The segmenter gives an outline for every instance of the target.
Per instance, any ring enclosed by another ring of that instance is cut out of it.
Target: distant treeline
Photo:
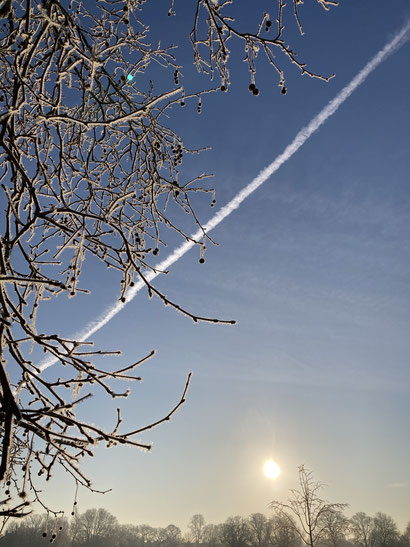
[[[302,547],[308,543],[303,540],[303,531],[298,523],[289,516],[275,514],[269,518],[260,513],[255,513],[246,518],[239,516],[229,517],[224,523],[218,524],[207,523],[202,515],[196,514],[189,521],[186,534],[183,534],[178,526],[171,524],[164,528],[157,528],[144,524],[137,525],[119,524],[116,517],[100,507],[75,514],[72,519],[43,515],[30,515],[23,520],[11,522],[0,540],[0,547],[43,547],[50,543],[63,547],[194,547],[201,545],[203,547]],[[363,513],[357,513],[349,519],[340,511],[335,511],[331,516],[328,512],[325,519],[318,522],[316,547],[410,547],[410,521],[402,534],[393,519],[384,513],[377,513],[373,518]]]

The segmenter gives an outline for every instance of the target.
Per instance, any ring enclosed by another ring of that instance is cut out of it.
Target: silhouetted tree
[[[402,547],[410,547],[410,522],[408,522],[406,528],[400,538],[400,543]]]
[[[168,419],[184,401],[189,379],[179,402],[166,417],[131,431],[120,431],[122,419],[118,408],[117,425],[110,431],[76,417],[77,405],[92,396],[93,384],[112,398],[127,397],[130,391],[117,388],[110,380],[139,381],[134,369],[155,352],[120,370],[100,368],[93,362],[96,356],[120,353],[94,349],[91,342],[37,330],[36,323],[44,301],[63,295],[70,297],[89,291],[79,282],[85,259],[92,256],[100,265],[114,269],[120,278],[118,299],[125,303],[129,289],[139,282],[163,301],[197,322],[234,323],[198,315],[182,308],[151,284],[150,275],[158,271],[153,262],[166,244],[166,227],[200,247],[201,263],[208,237],[190,203],[192,193],[211,193],[215,204],[213,189],[201,186],[205,173],[188,179],[179,172],[183,157],[198,150],[189,150],[178,133],[163,123],[174,111],[173,107],[193,98],[201,111],[203,93],[229,89],[229,47],[244,47],[250,78],[249,90],[257,96],[255,61],[259,51],[278,75],[279,89],[286,94],[284,71],[274,53],[278,52],[303,73],[325,80],[329,79],[309,71],[285,40],[283,18],[289,8],[283,0],[275,1],[277,12],[263,11],[256,29],[242,29],[232,16],[233,1],[199,0],[191,3],[193,28],[190,35],[197,69],[219,80],[216,88],[187,93],[179,83],[183,70],[170,47],[148,45],[149,25],[143,20],[142,0],[112,0],[107,8],[105,3],[52,0],[6,0],[0,8],[5,21],[0,27],[0,200],[2,207],[0,230],[0,480],[5,484],[0,515],[24,516],[31,501],[39,501],[37,474],[49,480],[56,465],[62,466],[77,483],[91,489],[91,480],[82,473],[79,462],[101,442],[110,447],[120,443],[147,449],[151,446],[134,440],[136,435]],[[195,240],[178,226],[178,212],[190,213],[201,234]],[[38,352],[66,367],[46,380],[37,357]],[[172,81],[155,89],[151,81],[150,64],[159,63]],[[300,0],[293,0],[291,12],[301,33]],[[333,0],[316,0],[326,10],[338,3]],[[172,0],[169,16],[176,15]]]
[[[349,528],[354,540],[355,544],[364,547],[372,547],[373,543],[373,533],[374,523],[373,518],[369,516],[363,512],[358,512],[351,517],[349,523]]]
[[[146,524],[136,525],[136,532],[138,539],[139,545],[145,546],[146,545],[153,544],[157,539],[158,534],[157,529]]]
[[[175,524],[171,524],[166,527],[160,530],[160,542],[166,547],[174,547],[178,545],[182,542],[182,537],[180,528],[174,525]]]
[[[270,506],[277,515],[288,520],[289,526],[290,524],[303,542],[310,547],[316,547],[320,541],[324,538],[326,527],[326,519],[332,513],[339,512],[345,508],[348,504],[340,503],[331,503],[327,502],[318,496],[319,490],[323,487],[322,483],[314,481],[312,472],[307,471],[302,464],[299,468],[299,490],[295,489],[291,490],[292,497],[285,503],[277,501],[271,502]]]
[[[250,542],[252,546],[257,547],[263,547],[267,545],[269,541],[270,535],[270,522],[264,514],[260,513],[252,513],[248,518],[248,523]]]
[[[372,532],[373,540],[373,544],[377,547],[395,547],[399,542],[400,535],[396,524],[392,517],[383,513],[377,512],[374,518],[374,524]]]
[[[331,547],[337,547],[341,545],[345,540],[345,536],[349,529],[349,521],[344,515],[341,511],[331,511],[325,513],[323,519],[324,530],[323,541]]]
[[[140,545],[136,526],[131,524],[118,524],[115,528],[112,535],[112,545],[116,547],[140,547]]]
[[[73,545],[88,547],[90,546],[107,547],[112,545],[112,540],[118,525],[116,517],[103,508],[86,510],[84,513],[75,515],[72,529],[72,539]]]
[[[229,517],[222,525],[220,531],[221,535],[222,543],[230,547],[243,547],[249,544],[250,538],[250,530],[247,521],[243,517],[239,516],[235,516],[233,517]]]
[[[56,517],[45,514],[41,515],[32,514],[22,520],[11,522],[4,536],[0,540],[0,545],[7,547],[44,547],[45,543],[52,541],[54,545],[62,547],[71,547],[70,527],[67,519],[61,516]]]
[[[300,547],[301,541],[299,535],[296,531],[296,525],[290,515],[284,517],[281,515],[274,515],[269,521],[269,529],[270,533],[269,540],[269,544],[273,547]]]
[[[222,524],[215,525],[215,524],[210,523],[205,525],[204,530],[203,539],[203,543],[210,547],[215,547],[221,543],[221,532]]]
[[[65,517],[59,516],[55,517],[52,513],[39,515],[32,514],[19,520],[11,520],[6,533],[0,536],[0,547],[40,547],[50,542],[61,547],[148,547],[182,547],[184,543],[180,529],[172,523],[164,528],[157,528],[147,525],[119,524],[115,516],[104,509],[88,509],[83,514],[75,513],[70,524]],[[301,547],[300,534],[295,530],[296,522],[292,523],[292,515],[275,515],[268,519],[262,513],[253,513],[246,519],[240,516],[231,517],[221,524],[205,524],[200,544],[210,547],[222,546],[227,547]],[[410,531],[410,522],[401,536],[398,532],[396,524],[390,516],[378,512],[374,518],[376,524],[372,532],[374,536],[374,545],[378,547],[406,547]],[[347,540],[337,539],[341,547],[351,547],[355,545],[364,545],[356,542],[352,543]],[[367,522],[365,513],[358,513],[351,518],[357,522]],[[324,535],[319,546],[331,545],[331,541]]]
[[[201,514],[196,514],[191,517],[188,525],[190,541],[198,545],[203,542],[205,527],[206,525],[204,516]]]

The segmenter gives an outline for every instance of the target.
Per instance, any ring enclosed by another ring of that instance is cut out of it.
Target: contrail
[[[410,21],[408,21],[401,31],[376,54],[365,66],[311,121],[308,125],[300,130],[294,139],[277,158],[264,169],[229,202],[218,211],[203,228],[208,232],[219,224],[229,215],[250,195],[269,178],[288,160],[294,155],[297,151],[326,121],[330,116],[334,114],[345,101],[386,58],[410,39]],[[145,285],[144,281],[138,281],[126,294],[126,301],[116,303],[103,313],[101,317],[87,325],[74,339],[84,341],[91,336],[106,324],[128,304]],[[191,240],[182,244],[164,260],[155,266],[155,270],[166,270],[183,256],[194,244]],[[45,360],[40,364],[40,369],[44,370],[55,363],[57,359],[53,357]],[[159,274],[149,270],[144,277],[149,281],[153,280]],[[199,229],[190,237],[194,240],[198,240],[203,236],[203,232]]]

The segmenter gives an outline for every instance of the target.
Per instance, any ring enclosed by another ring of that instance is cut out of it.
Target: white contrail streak
[[[375,55],[365,66],[311,121],[308,125],[300,130],[294,139],[276,159],[264,169],[229,202],[218,211],[203,228],[208,232],[214,228],[236,209],[250,195],[270,177],[288,160],[292,157],[295,153],[326,120],[337,111],[344,102],[388,56],[407,42],[410,38],[410,20],[400,32]],[[144,281],[140,281],[126,293],[126,302],[118,302],[105,311],[100,318],[88,324],[81,333],[74,336],[75,340],[84,341],[105,325],[130,302],[145,285]],[[182,244],[170,255],[164,260],[155,266],[156,270],[166,270],[183,256],[195,244],[189,241]],[[55,363],[57,359],[55,357],[44,360],[39,367],[43,370]],[[152,281],[159,274],[149,270],[145,276],[148,281]],[[199,229],[190,237],[196,241],[203,236],[203,232]]]

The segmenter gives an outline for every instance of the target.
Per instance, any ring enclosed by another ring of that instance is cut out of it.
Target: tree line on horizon
[[[14,520],[0,540],[0,547],[43,547],[50,542],[61,547],[180,547],[274,547],[338,547],[410,547],[410,520],[401,534],[393,517],[381,512],[372,517],[363,512],[359,512],[348,518],[340,511],[327,515],[320,524],[320,534],[311,537],[308,530],[296,529],[297,524],[295,520],[275,512],[269,517],[261,513],[252,513],[249,517],[232,516],[219,524],[207,523],[202,513],[193,515],[188,524],[186,534],[178,526],[171,524],[165,527],[155,527],[145,524],[120,524],[115,516],[103,508],[93,508],[81,513],[76,513],[71,519],[61,516],[56,517],[45,514],[40,515],[32,514],[18,522]]]
[[[43,515],[31,514],[18,521],[8,516],[9,528],[5,520],[0,534],[6,529],[0,540],[0,547],[40,547],[48,542],[64,547],[244,547],[410,547],[410,520],[403,534],[399,532],[398,526],[392,517],[379,511],[373,518],[362,512],[355,513],[349,520],[343,513],[348,504],[328,502],[321,497],[320,492],[324,485],[313,478],[313,473],[300,464],[299,469],[299,489],[290,489],[290,496],[286,502],[273,501],[269,504],[272,514],[269,518],[261,513],[253,513],[249,517],[233,516],[220,524],[207,523],[201,513],[193,515],[188,524],[187,532],[183,534],[178,526],[171,524],[164,528],[155,528],[148,525],[119,524],[117,518],[105,509],[89,509],[82,513],[78,512],[77,500],[74,504],[71,522],[63,514],[49,511]]]

